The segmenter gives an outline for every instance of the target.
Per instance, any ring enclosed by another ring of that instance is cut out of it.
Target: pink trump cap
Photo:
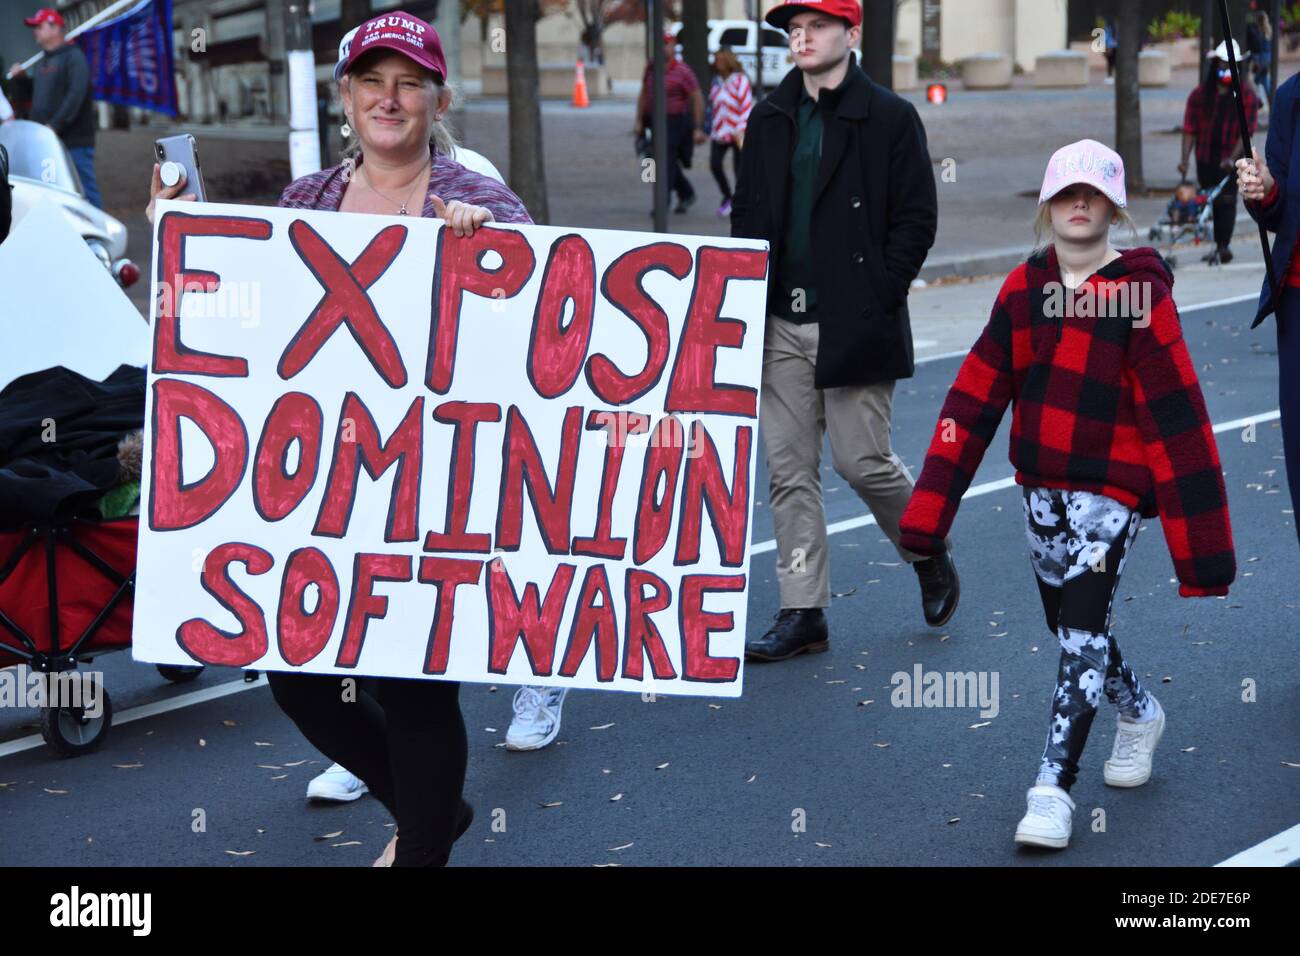
[[[1040,194],[1039,204],[1047,201],[1069,186],[1076,184],[1092,185],[1106,196],[1118,207],[1126,207],[1126,193],[1124,167],[1121,157],[1107,146],[1094,140],[1084,139],[1058,149],[1049,160]]]

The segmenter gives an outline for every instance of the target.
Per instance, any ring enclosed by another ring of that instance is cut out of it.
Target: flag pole
[[[1229,14],[1226,0],[1219,0],[1219,4],[1224,43],[1228,57],[1244,152],[1244,158],[1253,160],[1253,151],[1247,122],[1239,64],[1236,57]],[[1263,254],[1271,300],[1276,304],[1278,290],[1266,227],[1260,220],[1257,224]],[[1256,318],[1252,323],[1251,328],[1258,326],[1262,320],[1262,316]]]
[[[141,4],[144,0],[119,0],[93,16],[67,33],[65,39],[70,40],[116,15],[124,9]],[[45,55],[44,51],[39,51],[33,56],[11,68],[8,75],[11,77],[18,72],[27,70]]]

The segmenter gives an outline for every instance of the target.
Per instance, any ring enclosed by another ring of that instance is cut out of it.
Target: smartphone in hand
[[[163,166],[162,177],[164,185],[173,185],[177,181],[174,177],[175,169],[167,169],[166,163],[173,163],[184,171],[186,185],[181,194],[194,193],[198,202],[207,202],[196,142],[193,136],[188,134],[182,134],[158,139],[155,143],[155,153],[159,164]]]

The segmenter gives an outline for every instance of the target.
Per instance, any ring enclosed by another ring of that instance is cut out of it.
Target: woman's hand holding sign
[[[463,237],[472,235],[476,229],[488,222],[495,221],[492,213],[487,207],[474,205],[455,200],[447,204],[435,194],[431,198],[436,215],[446,221],[455,235]]]

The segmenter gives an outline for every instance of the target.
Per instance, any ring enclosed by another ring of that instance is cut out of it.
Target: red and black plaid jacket
[[[903,547],[920,554],[938,554],[965,493],[1009,403],[1014,403],[1009,455],[1018,484],[1102,493],[1151,518],[1159,514],[1183,597],[1226,594],[1236,568],[1224,482],[1212,428],[1171,293],[1172,275],[1153,248],[1131,249],[1093,275],[1074,293],[1073,308],[1067,310],[1054,246],[1017,268],[1003,283],[988,324],[961,367],[946,400],[916,488],[901,521]]]
[[[1192,89],[1185,106],[1183,132],[1194,138],[1196,160],[1202,166],[1213,167],[1232,155],[1241,143],[1240,121],[1237,108],[1231,93],[1208,93],[1203,84]],[[1243,102],[1250,134],[1256,131],[1259,104],[1259,99],[1249,82],[1243,82]],[[1217,139],[1220,155],[1214,155],[1216,117],[1218,121]],[[1212,95],[1211,113],[1207,114],[1205,100],[1206,95]]]

